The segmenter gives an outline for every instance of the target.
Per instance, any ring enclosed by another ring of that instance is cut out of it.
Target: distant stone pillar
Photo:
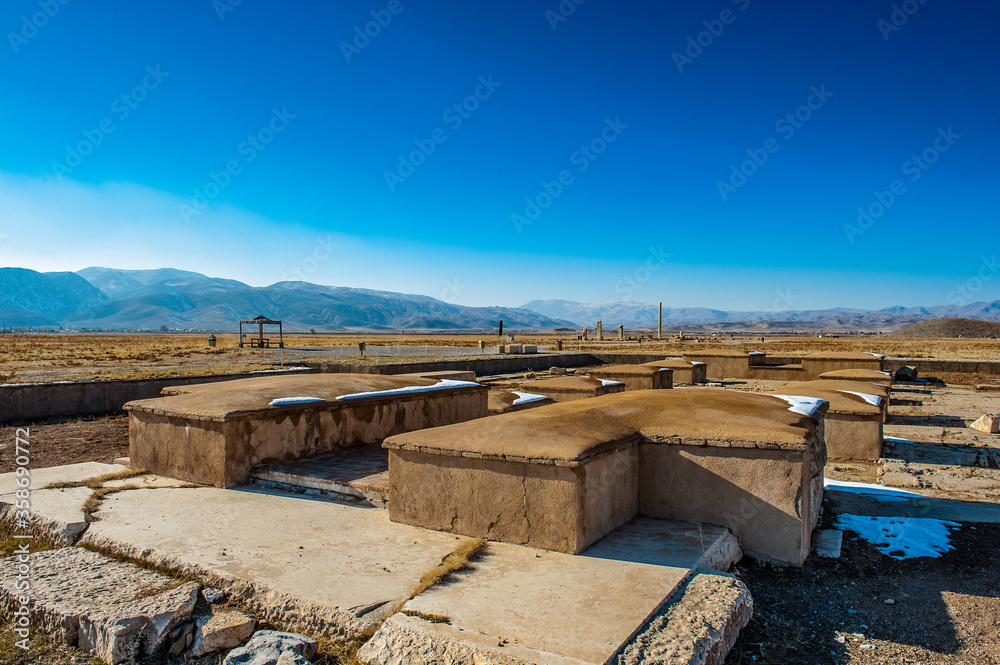
[[[660,301],[658,309],[658,328],[657,339],[662,339],[662,314],[663,310],[662,305],[662,301]]]
[[[598,341],[603,341],[603,336],[602,321],[598,320],[596,328]]]
[[[624,340],[624,329],[622,324],[620,324],[619,327],[619,340]]]
[[[588,328],[584,327],[582,333],[582,339],[584,340],[588,340]]]

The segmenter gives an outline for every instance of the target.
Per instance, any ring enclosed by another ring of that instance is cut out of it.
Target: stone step
[[[293,493],[327,498],[352,503],[365,503],[383,509],[388,506],[388,453],[378,445],[349,448],[312,457],[261,465],[253,469],[252,477],[257,485]]]

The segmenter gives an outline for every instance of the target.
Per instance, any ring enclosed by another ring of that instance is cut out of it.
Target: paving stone
[[[239,646],[253,635],[256,624],[255,620],[237,611],[213,608],[212,614],[196,619],[196,627],[191,650],[191,654],[197,658],[213,652],[229,649]]]
[[[815,531],[812,541],[813,549],[817,556],[827,558],[840,558],[841,554],[843,532],[835,529],[823,529]]]
[[[753,602],[747,587],[734,577],[712,571],[703,571],[693,577],[681,591],[642,628],[631,642],[609,661],[608,665],[721,665],[735,642],[740,632],[749,622],[753,613]]]
[[[77,548],[63,548],[28,555],[26,563],[31,572],[32,624],[65,644],[76,645],[108,663],[114,664],[128,661],[138,654],[152,655],[165,648],[169,632],[191,617],[200,586],[193,582],[180,584],[172,578],[86,550]],[[0,613],[9,613],[17,607],[18,556],[0,560]]]
[[[283,655],[290,653],[301,658],[302,660],[291,659],[291,663],[298,665],[314,656],[318,649],[318,643],[313,639],[301,634],[269,630],[262,630],[256,632],[245,646],[232,650],[225,659],[224,665],[276,665]],[[285,656],[285,662],[289,662],[289,657]]]
[[[1000,433],[1000,415],[996,414],[988,414],[982,416],[970,425],[970,428],[986,433],[991,433],[993,434]]]

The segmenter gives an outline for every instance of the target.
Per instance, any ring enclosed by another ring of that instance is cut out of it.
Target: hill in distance
[[[1000,300],[987,303],[974,303],[962,306],[892,307],[876,310],[837,308],[821,310],[800,310],[778,309],[759,311],[725,311],[707,308],[663,308],[663,323],[666,329],[682,328],[687,331],[717,331],[724,332],[747,331],[770,332],[788,331],[809,332],[890,331],[915,323],[939,317],[954,317],[1000,322]],[[656,304],[630,302],[620,303],[584,303],[562,300],[534,300],[521,306],[551,317],[573,321],[579,327],[594,327],[599,319],[603,322],[605,330],[614,329],[620,324],[632,329],[656,330],[658,312]]]
[[[912,338],[995,338],[1000,337],[1000,322],[947,317],[943,317],[914,324],[890,333],[891,337]]]
[[[250,319],[260,314],[284,321],[286,330],[491,330],[501,318],[508,329],[551,329],[571,324],[527,310],[502,307],[468,307],[444,302],[427,296],[342,287],[323,286],[304,282],[281,282],[265,287],[254,287],[238,281],[168,268],[153,270],[121,270],[92,266],[77,273],[41,273],[19,268],[0,268],[0,322],[8,326],[61,327],[75,329],[126,330],[159,330],[163,326],[175,330],[223,331],[236,329],[239,319]]]

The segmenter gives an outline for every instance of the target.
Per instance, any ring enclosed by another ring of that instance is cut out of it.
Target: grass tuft
[[[148,474],[147,469],[127,469],[123,471],[105,474],[80,481],[56,482],[46,485],[41,489],[62,489],[82,487],[88,487],[95,490],[102,489],[103,484],[110,481],[127,479]]]
[[[461,543],[453,552],[446,556],[438,566],[424,574],[420,579],[417,585],[410,594],[410,600],[433,586],[439,583],[449,575],[467,567],[471,559],[477,555],[488,542],[484,539],[470,539]]]
[[[443,615],[413,611],[411,610],[405,610],[401,613],[407,616],[415,617],[433,623],[441,623],[450,624],[450,617]]]

